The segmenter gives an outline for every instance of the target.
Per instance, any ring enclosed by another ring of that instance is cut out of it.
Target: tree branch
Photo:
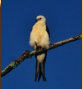
[[[1,77],[5,76],[7,74],[15,68],[24,61],[24,60],[29,58],[36,54],[41,53],[44,51],[52,49],[63,45],[74,41],[78,40],[82,38],[82,37],[81,33],[80,35],[75,36],[62,41],[60,41],[56,43],[49,45],[50,46],[46,49],[42,49],[35,51],[37,50],[35,50],[31,52],[27,50],[19,57],[8,65],[3,71],[2,69],[1,76]]]

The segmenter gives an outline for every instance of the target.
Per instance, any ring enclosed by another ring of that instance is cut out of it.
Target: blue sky
[[[1,70],[5,68],[10,62],[14,60],[24,52],[24,50],[32,50],[31,46],[29,44],[29,38],[30,32],[32,27],[35,22],[35,19],[37,15],[44,15],[47,19],[47,24],[49,28],[51,37],[50,39],[51,43],[57,42],[65,39],[82,33],[81,28],[82,30],[82,5],[81,0],[2,0],[1,13]],[[43,82],[42,80],[42,78],[38,84],[38,82],[34,82],[35,72],[35,57],[33,57],[28,60],[26,60],[19,66],[7,75],[2,78],[1,81],[1,89],[81,89],[81,84],[82,62],[82,54],[81,50],[82,48],[82,44],[81,40],[78,40],[78,41],[67,44],[52,50],[48,51],[48,53],[45,70],[46,70],[46,74],[47,82]]]

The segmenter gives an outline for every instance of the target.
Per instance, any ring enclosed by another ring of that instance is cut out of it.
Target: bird
[[[30,41],[29,42],[32,47],[34,50],[45,49],[49,47],[50,41],[50,35],[49,30],[46,24],[46,20],[45,16],[41,15],[38,15],[36,18],[36,23],[34,24],[30,33]],[[45,51],[41,53],[35,55],[36,61],[36,68],[35,77],[35,81],[40,81],[42,75],[43,81],[46,81],[45,72],[45,66],[47,54],[47,51]]]

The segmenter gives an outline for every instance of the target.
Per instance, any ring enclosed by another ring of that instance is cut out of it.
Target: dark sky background
[[[29,44],[29,38],[30,32],[32,27],[35,22],[35,19],[37,15],[44,15],[47,19],[47,24],[50,30],[51,39],[50,37],[51,44],[52,43],[57,42],[65,39],[82,33],[81,28],[82,30],[82,8],[81,10],[82,6],[81,0],[2,0],[1,17],[1,70],[5,68],[10,62],[14,60],[18,57],[27,49],[31,51],[32,49],[30,45]],[[81,40],[77,40],[79,41],[72,42],[52,50],[48,51],[47,62],[46,60],[46,65],[45,70],[46,68],[46,74],[47,82],[43,82],[42,80],[42,78],[38,84],[38,82],[34,82],[35,72],[35,57],[30,58],[30,60],[26,60],[19,66],[7,75],[2,78],[1,81],[1,89],[82,89],[81,84],[82,62],[82,51],[81,53],[82,45]]]

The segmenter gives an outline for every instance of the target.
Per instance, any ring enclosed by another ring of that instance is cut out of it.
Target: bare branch
[[[4,76],[11,71],[24,61],[24,60],[29,58],[36,54],[41,53],[46,50],[49,50],[63,45],[74,41],[78,40],[82,38],[82,37],[81,33],[80,35],[75,36],[62,41],[60,41],[56,43],[49,45],[50,46],[46,49],[42,49],[35,51],[37,50],[35,50],[31,52],[27,50],[19,57],[8,65],[3,71],[2,69],[1,76],[2,78]]]

